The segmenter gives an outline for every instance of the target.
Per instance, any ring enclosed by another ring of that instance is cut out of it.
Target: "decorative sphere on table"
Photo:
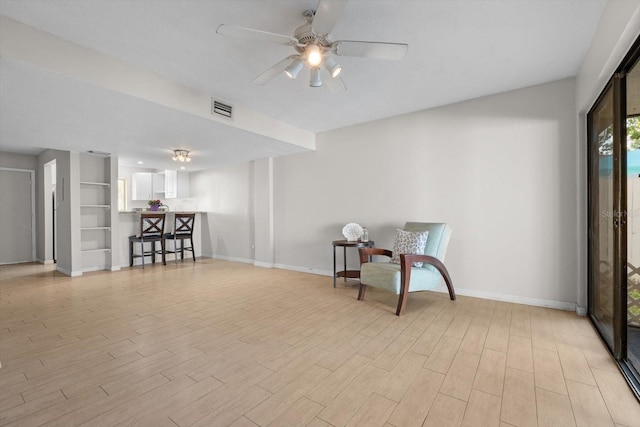
[[[363,228],[359,224],[355,223],[348,223],[343,227],[342,232],[347,241],[352,242],[358,241],[358,240],[363,234]]]

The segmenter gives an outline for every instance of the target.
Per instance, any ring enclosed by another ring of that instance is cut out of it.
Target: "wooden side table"
[[[344,277],[344,281],[346,282],[348,277],[356,279],[360,277],[360,270],[347,270],[347,265],[346,250],[348,247],[355,248],[373,247],[375,242],[371,240],[366,242],[357,241],[353,242],[345,240],[337,240],[332,242],[333,248],[333,287],[336,288],[336,277]],[[344,271],[337,271],[336,262],[336,247],[343,247],[343,259]]]

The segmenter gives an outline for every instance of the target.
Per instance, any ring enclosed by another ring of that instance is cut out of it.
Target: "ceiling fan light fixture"
[[[299,58],[295,58],[291,63],[290,65],[286,67],[284,71],[287,76],[291,79],[295,79],[303,68],[304,66],[303,62]]]
[[[310,87],[321,87],[322,85],[322,81],[320,76],[320,72],[319,68],[316,67],[311,69]]]
[[[173,161],[184,162],[189,162],[192,160],[189,156],[189,150],[178,149],[174,151],[174,155],[172,158]]]
[[[327,70],[330,74],[332,78],[336,78],[341,72],[342,70],[342,66],[336,62],[333,58],[329,57],[325,57],[324,65]]]
[[[322,62],[322,53],[318,45],[314,44],[310,44],[305,48],[305,52],[307,59],[307,61],[310,67],[315,67],[319,66]]]

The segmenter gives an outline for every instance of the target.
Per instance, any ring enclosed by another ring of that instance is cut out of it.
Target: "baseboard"
[[[46,260],[38,259],[38,262],[41,264],[46,265],[50,265],[54,264],[54,260]]]
[[[577,310],[580,308],[586,313],[586,309],[577,306],[577,304],[573,303],[551,300],[542,299],[495,293],[459,288],[456,287],[455,290],[458,295],[470,296],[484,299],[509,302],[520,304],[571,311],[575,311],[579,315],[585,315]],[[275,268],[315,274],[326,276],[333,277],[333,271],[293,266],[275,263]],[[439,288],[433,290],[437,292],[449,293],[444,285]]]
[[[270,268],[274,268],[274,263],[261,262],[259,261],[254,261],[253,263],[255,267]]]
[[[242,258],[230,257],[219,255],[212,255],[206,254],[208,255],[202,255],[210,258],[223,260],[228,261],[244,263],[249,264],[254,264],[254,260],[252,259],[246,259]]]
[[[324,276],[333,277],[333,272],[328,270],[317,269],[310,267],[301,267],[275,263],[274,268],[294,271],[299,272],[315,274]]]
[[[61,273],[68,276],[73,277],[77,277],[82,276],[83,272],[81,271],[71,271],[62,267],[59,265],[57,265],[56,270]]]
[[[494,293],[475,290],[471,290],[457,287],[455,289],[456,294],[459,295],[474,297],[491,300],[501,301],[540,307],[550,308],[568,311],[577,311],[577,305],[574,303],[551,300],[542,299],[505,294]],[[433,291],[444,293],[448,293],[448,291],[444,285]]]
[[[32,260],[25,260],[25,261],[7,262],[0,262],[0,265],[8,265],[23,264],[35,262]]]

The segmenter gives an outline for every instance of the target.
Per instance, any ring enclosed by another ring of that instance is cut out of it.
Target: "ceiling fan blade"
[[[330,92],[337,93],[346,91],[346,87],[343,81],[340,76],[332,78],[329,72],[325,68],[320,68],[321,78],[324,85],[326,85]]]
[[[252,80],[252,83],[258,85],[263,85],[267,83],[279,74],[284,72],[284,70],[292,61],[295,57],[287,57],[273,66],[268,69],[264,72]]]
[[[401,60],[405,58],[408,50],[408,44],[400,43],[372,42],[364,41],[337,41],[332,44],[332,49],[336,55],[343,56],[365,57],[370,58],[390,60]]]
[[[277,43],[287,45],[294,45],[298,43],[298,40],[290,36],[267,32],[259,30],[230,25],[222,24],[216,29],[216,33],[227,36],[237,38],[260,41]]]
[[[338,19],[340,18],[348,0],[320,0],[312,22],[312,28],[315,33],[321,35],[328,35],[333,29]]]

